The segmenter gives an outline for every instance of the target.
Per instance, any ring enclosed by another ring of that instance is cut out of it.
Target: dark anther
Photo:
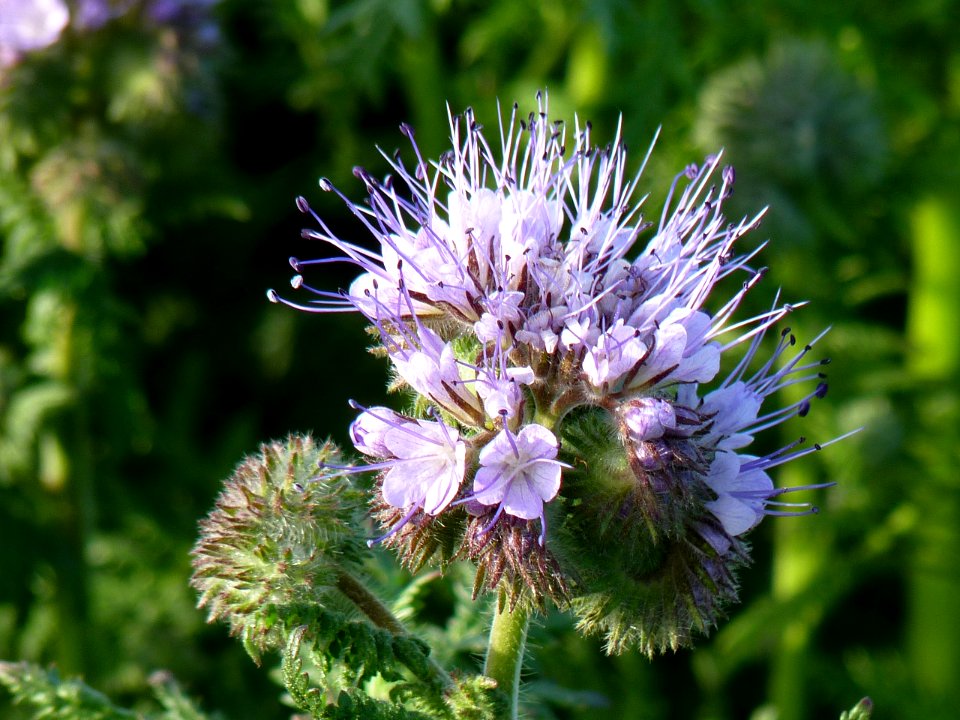
[[[828,389],[828,383],[820,383],[817,387],[815,391],[815,396],[821,399],[826,396]]]
[[[303,213],[307,213],[311,211],[308,203],[306,199],[302,196],[298,196],[296,199],[296,205],[299,211]]]

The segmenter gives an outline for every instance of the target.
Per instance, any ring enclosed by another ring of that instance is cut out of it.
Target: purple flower
[[[24,53],[42,49],[55,43],[69,21],[69,11],[63,0],[0,0],[0,66],[12,64]]]
[[[528,520],[540,518],[542,527],[540,539],[542,545],[545,532],[543,504],[553,499],[559,490],[562,468],[568,466],[556,460],[558,449],[557,439],[551,431],[537,423],[524,426],[515,436],[507,428],[501,431],[480,451],[478,468],[474,480],[474,499],[485,505],[498,506],[494,519],[503,511],[515,517]]]
[[[137,4],[137,0],[78,0],[74,5],[72,24],[75,28],[86,31],[96,30],[112,20],[120,17],[127,13]]]
[[[398,378],[417,398],[410,418],[386,410],[366,411],[354,425],[355,449],[382,461],[365,467],[380,473],[382,501],[393,510],[379,516],[414,565],[422,548],[441,545],[427,517],[394,536],[416,514],[455,513],[466,525],[464,547],[494,584],[505,571],[536,590],[558,587],[545,555],[526,556],[534,538],[543,543],[549,507],[561,498],[566,539],[615,528],[660,549],[676,541],[690,578],[717,576],[717,597],[732,597],[735,587],[730,570],[747,552],[738,539],[766,515],[811,514],[813,506],[779,501],[784,492],[821,487],[775,489],[769,470],[824,446],[793,443],[765,456],[742,454],[757,433],[808,412],[812,400],[826,394],[821,362],[804,359],[820,337],[788,358],[796,340],[785,330],[770,352],[765,341],[769,330],[800,305],[775,302],[766,312],[742,318],[736,314],[744,298],[764,276],[752,263],[761,248],[738,254],[737,242],[761,220],[761,214],[731,222],[721,213],[735,174],[715,156],[676,175],[655,225],[644,220],[636,195],[642,171],[630,177],[619,129],[609,147],[594,146],[590,127],[575,122],[571,138],[563,123],[550,121],[542,95],[538,110],[521,120],[517,107],[500,122],[500,140],[492,147],[471,111],[450,119],[452,148],[433,164],[423,160],[407,125],[401,129],[414,145],[413,166],[385,154],[393,174],[381,181],[360,168],[354,172],[368,191],[365,203],[352,202],[325,179],[320,187],[338,195],[375,241],[374,249],[340,239],[301,197],[297,205],[317,223],[303,235],[329,245],[341,255],[335,259],[293,260],[293,286],[312,295],[300,304],[269,291],[269,299],[315,313],[358,312],[373,326]],[[333,292],[305,285],[303,272],[334,260],[354,264],[359,274],[347,291]],[[780,389],[804,382],[813,387],[802,400],[770,411],[762,408]],[[729,278],[736,290],[721,298],[719,287]],[[596,526],[583,519],[591,513],[606,518]],[[716,555],[695,555],[704,542]],[[712,606],[701,619],[707,625],[717,612]],[[566,558],[577,558],[577,548],[565,548]],[[693,595],[713,592],[700,587],[687,589]],[[721,376],[721,360],[733,369]],[[646,557],[640,549],[625,561]]]
[[[742,457],[728,450],[716,454],[706,477],[706,483],[717,494],[717,499],[706,503],[706,507],[720,520],[724,530],[731,537],[743,534],[758,524],[765,514],[764,500],[772,494],[773,484],[769,476],[761,470],[754,469],[744,472],[741,464],[756,459],[748,456]]]
[[[386,408],[379,407],[365,410],[352,425],[351,433],[357,449],[382,461],[374,465],[361,466],[360,470],[383,470],[382,491],[386,503],[411,513],[421,509],[429,515],[436,515],[446,508],[456,495],[464,476],[465,469],[466,447],[457,430],[443,423],[406,418]]]

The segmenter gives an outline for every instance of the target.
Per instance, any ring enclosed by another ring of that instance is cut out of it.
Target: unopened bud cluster
[[[335,590],[344,572],[358,565],[363,555],[362,518],[363,497],[358,489],[340,477],[317,477],[317,464],[340,459],[332,444],[315,442],[311,437],[291,436],[285,440],[263,444],[258,454],[245,458],[225,484],[212,513],[200,523],[201,536],[194,550],[192,585],[200,592],[200,606],[207,608],[210,620],[225,620],[255,658],[265,649],[281,646],[285,641],[284,628],[272,626],[265,618],[267,608],[310,604],[323,607],[340,600]]]

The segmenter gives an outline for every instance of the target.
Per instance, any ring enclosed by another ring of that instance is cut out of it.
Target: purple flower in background
[[[57,42],[62,32],[69,25],[79,32],[94,32],[110,22],[129,15],[137,19],[145,19],[148,26],[155,28],[171,28],[183,37],[185,44],[205,49],[219,41],[219,29],[211,12],[219,0],[77,0],[69,5],[63,0],[0,0],[0,67],[14,63],[25,53],[42,49]]]
[[[133,9],[137,5],[137,0],[78,0],[73,4],[72,26],[83,31],[94,31],[114,19],[121,17]]]
[[[12,64],[24,53],[42,49],[55,43],[69,21],[69,11],[64,0],[0,0],[0,66]]]
[[[171,27],[190,38],[190,42],[200,48],[208,47],[216,44],[220,38],[220,30],[211,12],[220,0],[146,0],[144,7],[146,16],[153,24],[162,27]]]

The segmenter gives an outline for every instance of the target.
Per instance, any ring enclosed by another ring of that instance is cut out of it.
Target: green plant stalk
[[[374,625],[397,635],[408,634],[407,630],[386,606],[364,584],[348,573],[340,572],[337,577],[336,586]],[[435,678],[442,687],[448,688],[453,686],[453,682],[449,674],[431,655],[429,659]]]
[[[488,648],[483,671],[485,675],[495,680],[499,688],[509,697],[510,707],[510,719],[515,720],[518,716],[518,709],[520,678],[528,629],[531,616],[530,610],[521,602],[511,609],[505,592],[501,590],[496,598]]]
[[[55,598],[58,626],[55,642],[58,664],[67,672],[94,675],[98,672],[96,653],[91,651],[89,632],[89,570],[85,554],[96,510],[93,489],[89,425],[83,403],[88,383],[84,380],[94,375],[88,366],[90,359],[84,357],[82,331],[78,316],[81,310],[72,297],[59,297],[60,330],[48,351],[54,359],[49,368],[50,376],[71,388],[77,399],[57,416],[49,419],[41,439],[40,480],[57,504],[57,552],[54,559],[57,587]]]
[[[406,630],[385,605],[358,580],[350,574],[341,571],[337,577],[336,585],[339,591],[354,603],[373,624],[394,634],[405,634]]]
[[[921,692],[939,696],[945,703],[960,703],[960,690],[955,680],[960,674],[960,616],[956,611],[960,583],[955,572],[951,571],[960,552],[960,486],[956,474],[960,436],[960,337],[956,331],[960,320],[960,287],[956,281],[960,270],[960,212],[956,195],[948,192],[922,201],[914,209],[911,226],[914,258],[914,273],[907,320],[908,346],[911,350],[908,367],[917,385],[918,428],[913,444],[925,465],[922,481],[914,484],[912,500],[922,521],[920,531],[916,534],[909,576],[909,603],[907,631],[908,655],[914,680]]]

